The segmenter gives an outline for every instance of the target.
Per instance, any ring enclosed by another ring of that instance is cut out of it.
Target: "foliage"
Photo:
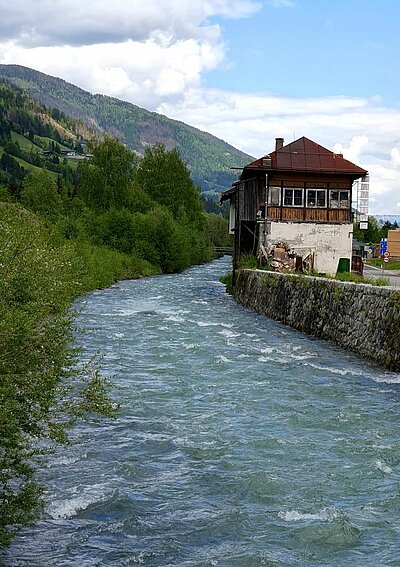
[[[379,243],[382,238],[387,238],[388,230],[393,230],[398,228],[397,222],[391,223],[387,221],[381,225],[378,222],[373,216],[368,216],[368,229],[362,230],[359,228],[357,222],[354,226],[353,231],[353,235],[354,239],[361,242],[365,242],[371,244],[375,244]]]
[[[160,270],[155,266],[133,254],[125,254],[108,247],[94,245],[87,241],[83,240],[79,240],[72,243],[76,254],[76,264],[80,266],[81,280],[83,287],[82,292],[86,292],[108,286],[117,281],[123,279],[130,279],[154,275],[160,273]]]
[[[219,281],[225,285],[226,286],[226,290],[230,295],[234,295],[235,289],[234,285],[233,284],[233,276],[232,272],[229,273],[222,276],[221,276]]]
[[[140,214],[135,215],[135,240],[137,253],[147,260],[156,265],[160,266],[163,273],[170,273],[180,271],[191,264],[191,260],[189,248],[189,233],[175,221],[171,213],[163,207],[157,206],[144,215]]]
[[[8,188],[5,184],[0,184],[0,202],[10,202],[11,200],[11,195]]]
[[[61,163],[58,156],[61,151],[60,146],[69,149],[74,147],[76,134],[72,130],[79,133],[79,122],[65,119],[72,131],[67,130],[55,121],[47,110],[40,104],[29,97],[21,90],[0,79],[0,149],[2,154],[0,162],[0,182],[5,182],[9,185],[13,183],[19,184],[27,172],[39,168],[55,172],[65,179],[71,182],[75,180],[75,171],[66,163]],[[42,149],[52,150],[53,155],[47,156],[43,155]]]
[[[229,234],[229,226],[228,222],[225,218],[220,215],[214,213],[210,213],[206,215],[208,232],[213,246],[220,247],[229,247],[233,245],[232,235]]]
[[[391,284],[388,279],[383,277],[379,278],[370,278],[361,276],[355,273],[348,272],[346,273],[338,273],[335,277],[330,279],[335,279],[341,281],[353,282],[358,283],[362,283],[377,286],[387,286]]]
[[[55,443],[66,441],[68,428],[78,419],[86,419],[95,412],[110,416],[114,407],[106,395],[106,385],[92,365],[77,373],[77,354],[72,345],[72,318],[68,310],[73,298],[90,290],[106,286],[119,279],[180,271],[190,265],[211,259],[212,253],[205,214],[196,188],[185,165],[176,150],[167,151],[162,145],[148,150],[139,167],[135,156],[115,139],[107,138],[93,145],[93,158],[78,167],[79,183],[76,176],[68,174],[68,165],[48,161],[46,166],[33,151],[30,164],[25,161],[29,141],[33,143],[50,135],[54,136],[54,144],[63,141],[58,130],[52,131],[42,124],[21,91],[14,92],[0,82],[0,94],[6,102],[0,109],[0,140],[14,156],[2,150],[0,180],[0,212],[0,400],[2,407],[0,423],[0,545],[8,545],[18,527],[28,524],[39,516],[41,490],[35,480],[35,472],[39,464],[39,457]],[[56,118],[68,124],[67,117],[53,113]],[[19,163],[35,169],[28,173]],[[13,103],[17,112],[11,113]]]
[[[260,265],[259,261],[256,256],[247,254],[242,254],[239,259],[237,269],[255,269],[268,271],[272,270],[271,266],[267,265]]]
[[[13,65],[0,65],[0,75],[16,85],[20,86],[43,104],[53,109],[53,119],[61,120],[56,112],[61,114],[62,119],[66,119],[65,113],[80,121],[84,119],[88,128],[96,128],[99,136],[106,132],[120,139],[129,149],[141,154],[144,148],[161,142],[168,148],[176,147],[185,163],[189,163],[192,180],[205,192],[219,193],[229,187],[236,179],[236,175],[231,168],[240,167],[253,160],[253,158],[215,137],[178,121],[172,120],[158,113],[151,112],[127,102],[101,95],[93,95],[66,82],[31,69]]]
[[[77,353],[72,347],[72,317],[67,313],[71,299],[86,287],[74,247],[65,243],[58,244],[41,220],[30,213],[13,205],[3,204],[0,208],[0,354],[0,403],[2,408],[0,422],[0,545],[7,545],[18,527],[30,523],[40,511],[40,488],[36,484],[34,475],[38,456],[49,449],[49,443],[66,441],[66,430],[79,418],[86,418],[99,410],[104,415],[113,415],[113,406],[105,394],[105,384],[94,368],[87,367],[78,378],[75,364]]]
[[[201,197],[204,207],[205,213],[213,213],[218,215],[222,215],[225,219],[229,220],[229,202],[225,201],[221,205],[218,200],[218,194],[213,198],[208,197],[206,193],[202,192]]]
[[[203,208],[199,198],[200,194],[192,181],[188,170],[178,153],[176,149],[169,151],[160,143],[151,148],[147,148],[137,170],[136,179],[137,183],[154,201],[168,208],[175,218],[183,222],[189,222],[193,225],[198,226],[204,224]]]
[[[129,205],[133,172],[138,159],[117,140],[112,138],[106,138],[103,142],[98,144],[94,147],[92,160],[83,162],[80,168],[80,181],[78,190],[78,194],[87,205],[92,208],[101,210],[105,210],[111,207],[120,207]]]
[[[55,219],[61,215],[62,211],[62,200],[60,195],[57,190],[57,184],[55,179],[48,172],[31,172],[24,178],[21,199],[22,204],[33,211],[49,218]]]

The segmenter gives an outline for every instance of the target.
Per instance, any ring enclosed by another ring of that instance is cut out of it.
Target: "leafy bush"
[[[3,204],[0,208],[0,400],[2,411],[0,415],[0,545],[8,545],[19,526],[28,524],[39,514],[41,489],[34,480],[38,455],[49,448],[49,443],[66,441],[66,430],[79,418],[86,418],[94,411],[111,416],[114,407],[105,394],[105,384],[95,370],[86,369],[78,377],[76,367],[77,352],[72,346],[72,317],[68,312],[71,299],[91,284],[83,280],[84,271],[79,263],[76,249],[70,244],[59,245],[53,242],[51,233],[39,219],[25,210],[12,205]]]
[[[22,203],[33,211],[52,219],[58,218],[62,212],[62,200],[60,195],[57,191],[57,184],[55,179],[49,173],[43,172],[33,173],[29,173],[25,178],[23,182],[23,186],[21,198]]]
[[[210,213],[206,215],[208,233],[212,244],[217,247],[225,247],[232,246],[233,242],[232,235],[229,234],[229,223],[225,218],[218,214]]]
[[[226,290],[230,295],[234,295],[234,291],[235,289],[233,283],[233,276],[232,272],[221,276],[219,281],[222,283],[226,286]]]

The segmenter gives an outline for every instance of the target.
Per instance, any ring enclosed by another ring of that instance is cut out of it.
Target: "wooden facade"
[[[352,222],[352,214],[351,209],[353,176],[342,176],[335,179],[330,175],[311,175],[298,174],[282,176],[271,172],[259,172],[257,177],[245,179],[238,184],[243,195],[239,204],[237,221],[263,219],[282,222],[309,222],[335,224]],[[295,202],[295,197],[290,202],[290,196],[298,196],[299,201]],[[245,175],[253,175],[247,171]]]

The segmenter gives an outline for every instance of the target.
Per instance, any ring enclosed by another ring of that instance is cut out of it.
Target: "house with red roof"
[[[301,269],[312,269],[319,272],[335,274],[342,258],[351,263],[352,251],[353,216],[351,211],[353,181],[367,175],[367,171],[345,159],[342,154],[333,153],[305,136],[285,145],[282,138],[276,138],[275,150],[252,162],[244,167],[237,182],[221,195],[221,201],[230,200],[230,230],[234,235],[234,268],[241,254],[257,255],[262,261],[268,259],[274,265]]]

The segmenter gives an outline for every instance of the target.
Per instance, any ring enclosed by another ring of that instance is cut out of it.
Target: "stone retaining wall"
[[[240,270],[237,275],[235,291],[235,299],[241,304],[269,317],[287,324],[303,332],[311,334],[319,338],[331,340],[341,347],[348,349],[393,370],[400,371],[400,292],[388,287],[377,287],[365,284],[338,281],[314,277],[253,270]]]

